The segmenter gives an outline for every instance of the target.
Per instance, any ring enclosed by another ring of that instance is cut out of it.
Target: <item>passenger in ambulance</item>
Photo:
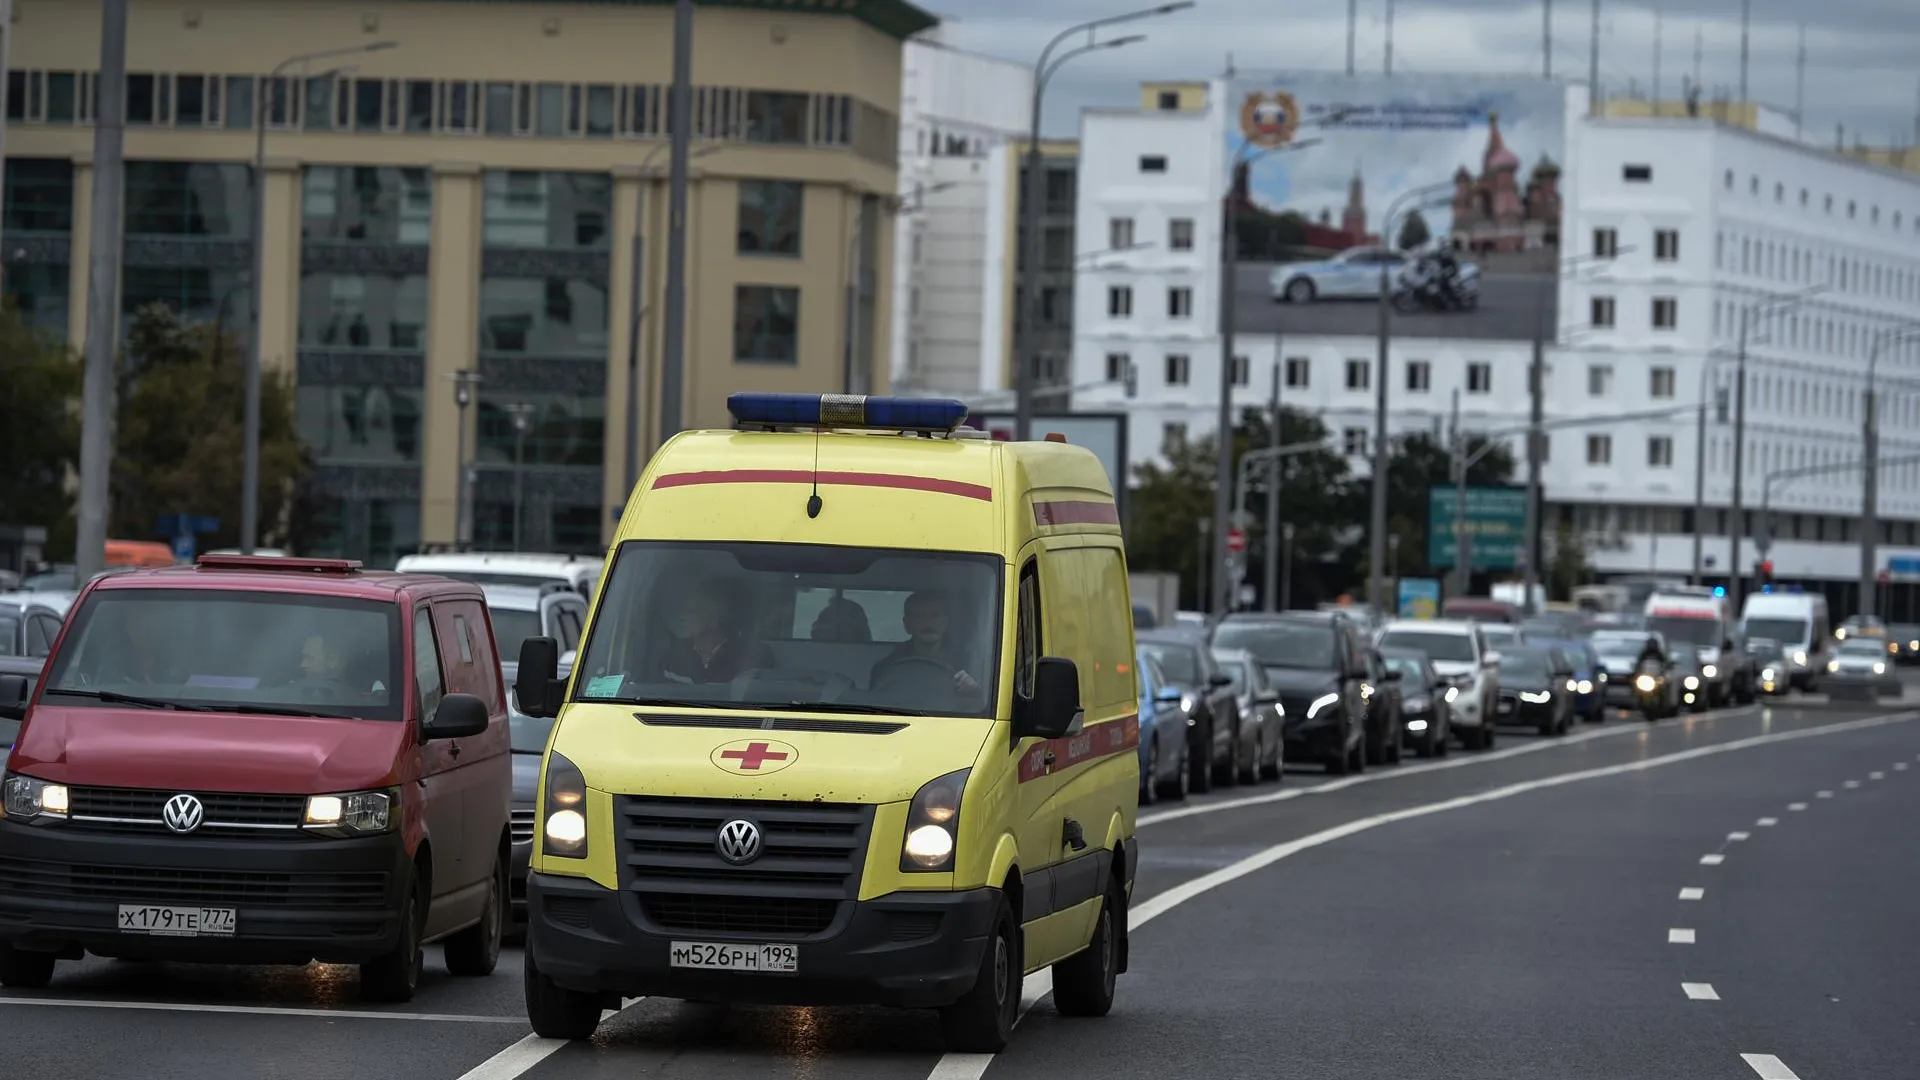
[[[974,662],[948,640],[949,610],[945,596],[923,589],[909,596],[904,605],[903,626],[909,636],[872,668],[869,686],[877,687],[886,681],[927,675],[929,665],[949,671],[954,691],[971,692],[979,689],[980,683],[967,669]]]
[[[872,642],[871,623],[865,608],[856,601],[841,595],[830,600],[815,619],[810,632],[810,640],[818,642],[845,644],[864,644]]]
[[[684,595],[668,624],[670,640],[650,666],[653,680],[687,683],[726,683],[749,671],[775,666],[771,650],[762,642],[752,641],[733,628],[728,620],[729,591],[722,581],[710,580]]]

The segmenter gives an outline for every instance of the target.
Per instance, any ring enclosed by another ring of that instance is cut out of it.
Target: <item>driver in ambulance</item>
[[[909,637],[872,668],[869,686],[877,686],[889,676],[890,669],[903,664],[910,670],[914,659],[931,661],[951,669],[954,690],[971,693],[979,688],[979,681],[966,670],[967,660],[947,639],[948,610],[945,598],[931,591],[920,591],[910,595],[903,607],[903,626]]]

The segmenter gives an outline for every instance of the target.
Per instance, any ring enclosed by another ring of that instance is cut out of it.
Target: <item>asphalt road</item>
[[[1920,1047],[1911,1004],[1920,998],[1920,932],[1909,915],[1920,877],[1909,836],[1920,807],[1920,689],[1905,701],[1852,705],[1802,698],[1653,724],[1617,718],[1558,740],[1504,731],[1496,749],[1334,779],[1307,768],[1272,783],[1149,808],[1141,817],[1142,868],[1132,908],[1132,962],[1113,1014],[1102,1020],[1065,1020],[1053,1012],[1042,974],[1027,981],[1033,1004],[1008,1051],[993,1058],[943,1054],[932,1014],[853,1009],[726,1008],[639,999],[608,1020],[592,1043],[562,1044],[531,1037],[522,1013],[518,954],[509,950],[492,978],[452,980],[431,956],[426,984],[409,1007],[361,1005],[351,968],[237,969],[92,961],[63,965],[49,991],[0,995],[0,1044],[13,1074],[116,1080],[401,1077],[411,1080],[824,1077],[858,1080],[1162,1080],[1170,1076],[1460,1080],[1499,1077],[1817,1080],[1911,1075]]]
[[[1557,281],[1552,275],[1486,274],[1482,275],[1480,303],[1473,311],[1392,315],[1391,332],[1397,336],[1466,339],[1531,340],[1542,333],[1550,337],[1558,333],[1555,312],[1558,294]],[[1378,304],[1367,300],[1327,300],[1304,304],[1277,302],[1270,296],[1269,273],[1274,264],[1241,264],[1237,269],[1236,332],[1295,335],[1375,336],[1378,332]]]

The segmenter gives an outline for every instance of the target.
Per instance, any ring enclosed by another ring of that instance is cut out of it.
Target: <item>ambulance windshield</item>
[[[904,715],[991,716],[997,701],[1003,561],[995,555],[764,543],[630,541],[621,545],[575,679],[575,700],[686,707],[754,708]]]

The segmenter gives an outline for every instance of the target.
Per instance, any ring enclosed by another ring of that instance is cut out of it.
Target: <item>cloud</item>
[[[1911,0],[1822,0],[1818,6],[1759,0],[1748,37],[1749,96],[1789,109],[1794,106],[1801,21],[1806,18],[1805,127],[1829,140],[1838,124],[1872,143],[1915,142],[1920,78],[1911,58],[1920,52],[1920,5]],[[1220,74],[1230,62],[1242,69],[1344,70],[1349,42],[1345,5],[1296,1],[1281,11],[1269,0],[1201,0],[1194,9],[1128,26],[1149,38],[1143,43],[1074,60],[1050,84],[1044,122],[1050,135],[1073,136],[1081,107],[1133,103],[1141,79],[1198,79]],[[1678,98],[1682,77],[1693,75],[1697,32],[1700,80],[1709,92],[1737,96],[1740,79],[1738,5],[1731,0],[1665,0],[1656,7],[1609,3],[1601,10],[1600,81],[1610,95],[1651,91],[1657,52],[1662,97]],[[1531,74],[1542,72],[1542,8],[1538,0],[1399,0],[1393,31],[1394,72]],[[955,45],[1029,61],[1052,34],[1075,23],[1128,10],[1133,0],[924,0],[946,20]],[[1584,80],[1589,68],[1590,6],[1561,0],[1554,7],[1553,75]],[[1384,0],[1362,0],[1355,43],[1357,70],[1380,72],[1385,62]]]

